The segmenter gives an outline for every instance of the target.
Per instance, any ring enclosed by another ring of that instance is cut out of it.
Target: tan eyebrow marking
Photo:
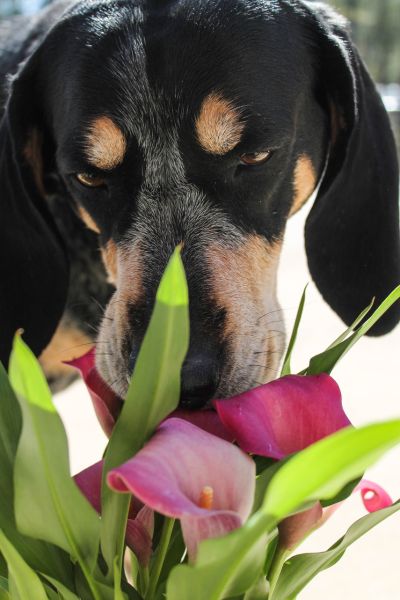
[[[126,150],[126,140],[122,132],[116,124],[108,117],[103,116],[95,119],[89,127],[85,141],[85,151],[88,161],[97,168],[105,170],[111,170],[120,164],[124,157]]]
[[[199,142],[203,149],[210,153],[218,155],[223,155],[232,150],[240,141],[242,133],[244,128],[244,124],[241,120],[241,114],[239,110],[235,108],[231,101],[224,99],[221,94],[213,92],[207,96],[203,102],[198,116],[195,123],[197,137]]]
[[[294,186],[294,197],[292,207],[290,212],[290,216],[296,213],[301,208],[311,195],[317,184],[317,176],[311,159],[307,154],[303,154],[297,160],[294,172],[294,178],[293,182]]]

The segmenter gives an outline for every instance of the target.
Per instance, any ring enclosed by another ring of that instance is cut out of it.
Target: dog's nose
[[[181,370],[181,390],[179,407],[194,410],[201,408],[206,405],[208,401],[212,399],[218,387],[218,375],[217,360],[215,356],[204,352],[193,355],[190,351]],[[138,351],[135,347],[131,352],[128,365],[129,372],[132,373],[138,356]]]
[[[181,374],[181,386],[180,407],[194,410],[199,409],[206,405],[208,401],[212,399],[217,389],[218,383],[216,357],[204,353],[191,356],[189,354],[184,363]]]

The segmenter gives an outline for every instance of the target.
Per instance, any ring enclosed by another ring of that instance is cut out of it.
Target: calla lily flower
[[[247,452],[280,460],[288,455],[301,450],[344,427],[351,425],[343,409],[340,389],[334,380],[327,374],[312,376],[302,376],[290,375],[261,386],[231,398],[214,401],[214,405],[223,424],[242,449]]]
[[[93,348],[86,354],[76,359],[70,361],[66,361],[67,364],[79,370],[90,394],[95,412],[99,422],[103,430],[109,438],[122,407],[122,401],[107,385],[100,376],[95,366],[95,349]]]
[[[126,543],[136,555],[139,562],[142,566],[148,566],[152,552],[152,540],[154,529],[154,513],[152,509],[144,505],[136,499],[132,497],[128,518],[126,532]],[[90,503],[97,512],[101,515],[101,490],[103,461],[100,461],[78,473],[74,478],[75,482]]]
[[[99,375],[95,365],[95,350],[93,347],[89,352],[82,356],[67,362],[67,364],[79,370],[89,392],[97,418],[105,434],[110,437],[113,429],[122,407],[123,402],[108,386]],[[201,410],[197,411],[183,410],[174,411],[171,416],[186,420],[194,424],[210,433],[228,441],[233,441],[232,434],[226,430],[215,410]]]
[[[307,510],[296,514],[285,519],[279,524],[279,541],[280,547],[290,552],[308,535],[313,531],[323,525],[343,503],[343,501],[323,509],[321,505],[318,501],[314,506]],[[377,484],[368,480],[363,480],[354,488],[353,493],[360,492],[362,501],[366,510],[370,513],[383,509],[392,505],[393,501],[387,492]]]
[[[196,426],[182,419],[170,418],[161,424],[155,434],[142,450],[131,459],[119,467],[110,471],[107,477],[108,485],[117,492],[129,492],[146,505],[156,511],[169,517],[180,519],[184,538],[188,551],[190,562],[195,560],[199,542],[204,539],[222,536],[241,526],[248,517],[252,508],[255,486],[255,465],[252,459],[234,445],[208,433]]]

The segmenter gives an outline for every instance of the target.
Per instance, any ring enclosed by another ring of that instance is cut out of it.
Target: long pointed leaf
[[[63,425],[52,402],[50,392],[37,360],[29,349],[20,338],[16,335],[10,362],[10,378],[21,406],[23,417],[23,428],[16,455],[14,476],[15,486],[15,512],[18,528],[25,534],[54,543],[70,553],[80,563],[82,568],[87,574],[94,569],[97,560],[100,526],[98,515],[80,492],[70,476],[67,439]]]
[[[179,250],[176,249],[161,280],[152,317],[140,350],[127,396],[120,416],[113,431],[105,457],[104,475],[111,469],[117,467],[138,452],[160,422],[178,406],[180,392],[180,371],[188,349],[189,337],[188,291],[184,269]],[[104,478],[102,496],[102,535],[101,542],[103,554],[108,566],[110,577],[114,571],[114,557],[119,556],[121,566],[124,535],[129,496],[115,494],[105,485]]]
[[[281,377],[291,374],[291,358],[295,343],[297,338],[299,326],[301,321],[305,303],[306,293],[308,285],[306,285],[303,291],[300,301],[295,320],[292,332],[283,364],[281,372]]]
[[[344,536],[334,544],[331,548],[324,552],[303,554],[292,557],[285,563],[273,595],[272,600],[287,600],[287,598],[297,594],[320,572],[328,568],[337,562],[341,557],[347,548],[374,527],[396,512],[400,510],[400,500],[392,506],[364,516],[352,525]]]
[[[23,600],[30,598],[37,600],[47,600],[47,596],[44,587],[36,573],[32,570],[18,553],[6,537],[2,531],[0,531],[0,550],[6,559],[8,566],[10,582],[10,590],[12,593],[12,586],[16,589],[18,596]]]
[[[316,443],[295,455],[276,473],[269,484],[263,506],[263,510],[269,515],[274,516],[278,522],[300,508],[306,503],[315,500],[330,499],[339,493],[345,485],[359,476],[388,450],[400,442],[400,419],[367,426],[358,429],[346,428]]]
[[[374,312],[351,336],[331,347],[326,351],[311,358],[309,365],[301,374],[313,375],[323,373],[330,373],[338,362],[362,336],[366,334],[381,317],[396,301],[400,299],[400,286],[398,286],[380,305]]]
[[[21,432],[21,426],[22,420],[20,407],[16,396],[10,385],[7,374],[0,362],[0,527],[18,552],[30,566],[36,570],[45,572],[61,580],[65,583],[72,578],[72,571],[69,556],[58,548],[50,544],[23,535],[17,530],[14,517],[14,486],[13,475],[15,455]]]

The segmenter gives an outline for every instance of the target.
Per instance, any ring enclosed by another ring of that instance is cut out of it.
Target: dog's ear
[[[62,313],[66,298],[68,285],[68,263],[62,241],[46,204],[41,183],[42,178],[38,119],[35,96],[37,61],[33,58],[12,81],[8,102],[0,124],[0,360],[7,366],[13,336],[20,327],[25,331],[24,339],[38,356],[50,340]]]
[[[312,41],[315,60],[318,65],[317,80],[322,84],[318,91],[331,115],[331,146],[325,174],[315,203],[308,217],[305,232],[306,249],[310,271],[323,297],[346,323],[350,324],[375,296],[377,304],[400,283],[399,199],[398,167],[395,144],[388,117],[379,95],[348,34],[345,24],[335,15],[320,5],[304,2],[308,12],[308,36]],[[393,328],[400,318],[400,305],[398,301],[371,331],[372,335],[384,334]]]

